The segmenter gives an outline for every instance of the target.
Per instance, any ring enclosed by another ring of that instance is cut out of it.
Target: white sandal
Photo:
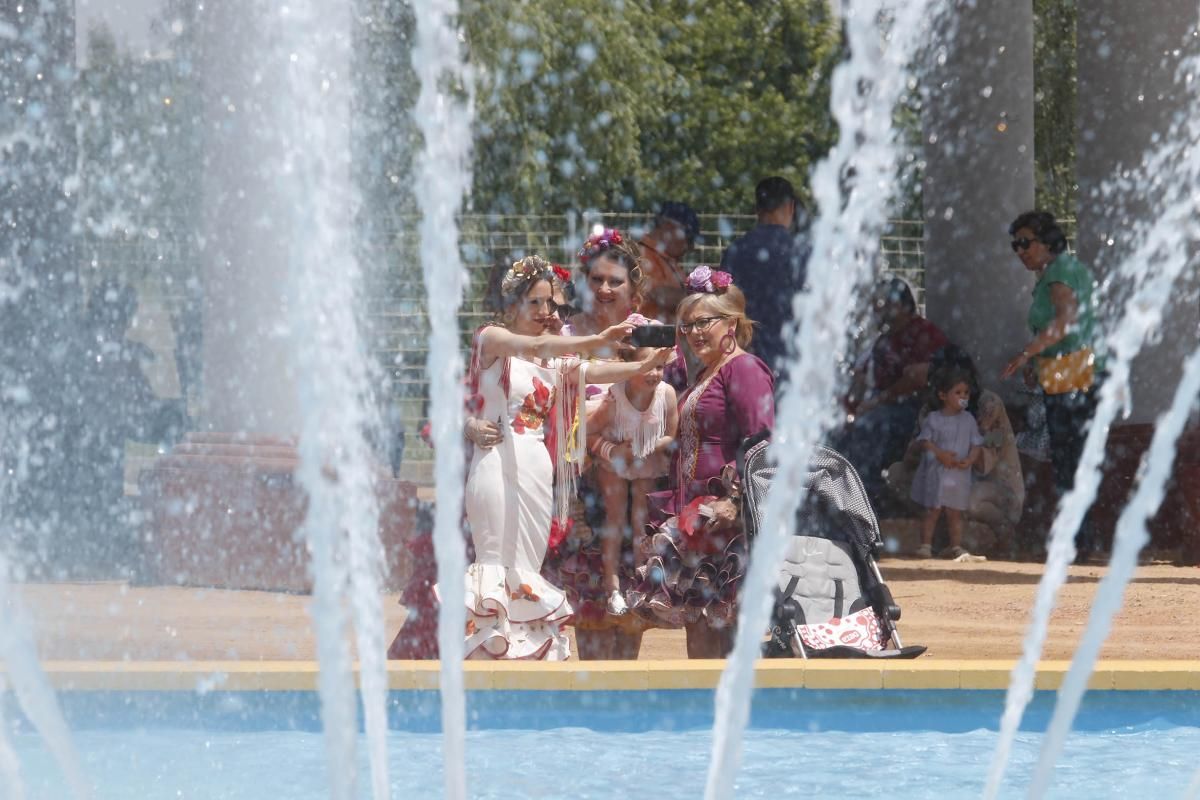
[[[618,590],[612,590],[609,595],[607,601],[607,612],[612,615],[617,616],[622,616],[628,613],[628,607],[620,591]]]

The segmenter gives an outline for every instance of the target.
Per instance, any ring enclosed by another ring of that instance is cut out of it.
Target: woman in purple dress
[[[678,446],[671,469],[671,490],[651,498],[657,514],[655,530],[639,544],[638,586],[627,594],[628,607],[657,625],[686,628],[689,658],[714,658],[726,656],[732,646],[737,610],[737,595],[746,564],[748,549],[740,517],[740,486],[735,465],[737,452],[744,440],[774,426],[774,389],[772,372],[762,360],[746,352],[752,333],[752,322],[745,314],[745,299],[728,274],[701,265],[687,279],[689,294],[677,307],[678,333],[702,367],[680,397]],[[619,446],[611,452],[614,459],[627,458]]]

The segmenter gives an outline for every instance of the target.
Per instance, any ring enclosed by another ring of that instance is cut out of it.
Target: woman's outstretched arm
[[[484,368],[497,358],[508,357],[533,358],[549,358],[573,354],[589,354],[598,349],[611,346],[628,337],[634,326],[625,322],[609,328],[599,334],[586,336],[563,336],[552,334],[542,334],[535,336],[518,334],[499,326],[491,326],[482,330],[479,337],[480,351]]]
[[[658,348],[651,357],[643,361],[625,362],[592,362],[588,364],[586,375],[589,382],[601,384],[606,383],[618,383],[647,372],[657,366],[663,366],[675,358],[674,348]]]

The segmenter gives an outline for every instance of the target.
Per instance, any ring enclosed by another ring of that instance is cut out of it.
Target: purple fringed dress
[[[740,530],[729,532],[728,540],[712,543],[704,552],[696,549],[678,527],[676,514],[697,496],[724,494],[721,470],[736,463],[737,451],[744,439],[774,426],[774,378],[765,363],[753,354],[742,354],[726,362],[713,375],[704,377],[680,396],[678,446],[671,468],[672,490],[651,496],[651,513],[656,529],[640,543],[638,585],[628,593],[629,606],[640,615],[657,624],[675,627],[705,619],[716,626],[732,625],[736,617],[736,596],[746,564],[747,542]]]

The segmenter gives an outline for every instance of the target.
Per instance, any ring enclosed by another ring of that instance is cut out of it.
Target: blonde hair
[[[682,320],[684,315],[698,306],[702,306],[713,314],[736,320],[734,334],[737,345],[744,349],[748,347],[752,339],[754,322],[746,315],[744,294],[737,286],[731,284],[720,293],[709,293],[699,292],[687,295],[679,304],[676,311],[676,320]]]

